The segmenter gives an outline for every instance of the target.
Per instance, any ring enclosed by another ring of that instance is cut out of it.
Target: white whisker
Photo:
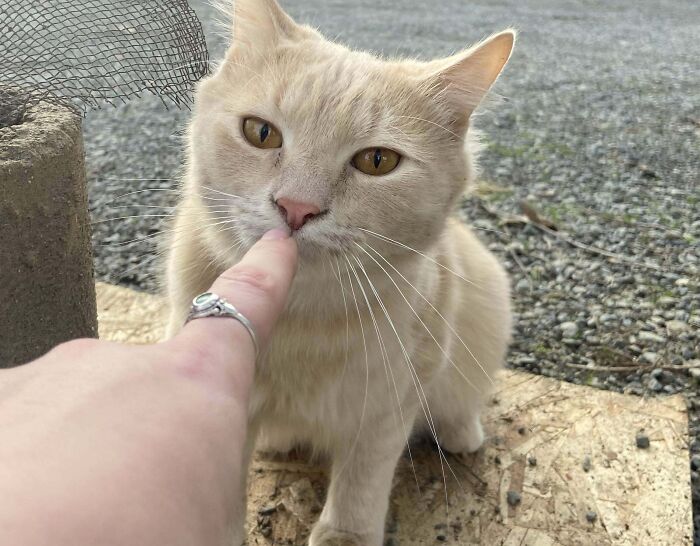
[[[431,257],[405,244],[380,234],[367,229],[358,227],[357,229],[370,234],[385,241],[415,253],[419,255],[466,282],[474,286],[483,290],[484,289],[474,282],[466,278],[444,265],[438,262]]]
[[[336,265],[338,274],[337,278],[341,288],[341,292],[344,306],[346,321],[346,336],[345,355],[345,359],[343,369],[343,378],[345,375],[349,359],[349,329],[350,325],[349,320],[349,316],[345,291],[344,286],[342,280],[342,274],[341,272],[338,258],[336,256]]]
[[[375,249],[368,243],[364,244],[369,248],[397,273],[430,307],[443,321],[445,324],[456,337],[468,353],[474,360],[493,386],[495,383],[483,366],[469,348],[457,331],[452,326],[449,322],[435,306],[395,267]],[[467,379],[467,380],[473,387],[473,384]]]
[[[406,297],[401,289],[391,276],[381,264],[359,244],[355,243],[358,247],[374,261],[388,277],[412,312],[442,353],[443,355],[448,361],[458,372],[471,387],[478,391],[477,387],[470,381],[435,337],[412,305]]]
[[[420,121],[430,124],[439,128],[447,132],[452,135],[460,141],[464,141],[464,137],[441,125],[435,122],[418,117],[412,116],[401,115],[396,117],[401,118],[410,119]]]
[[[358,319],[360,326],[365,354],[366,374],[365,391],[360,419],[356,435],[346,458],[336,476],[342,473],[350,460],[351,455],[355,448],[359,440],[365,415],[369,384],[369,357],[363,323],[362,322],[360,310],[352,283],[352,279],[350,279],[350,288],[352,292],[355,303]]]
[[[347,255],[343,255],[347,263],[346,270],[350,279],[349,271],[351,269],[360,288],[377,333],[380,344],[380,351],[382,351],[383,362],[385,366],[385,372],[391,375],[391,380],[393,384],[397,402],[406,444],[417,488],[420,495],[420,487],[410,446],[408,435],[408,430],[405,420],[398,389],[388,355],[383,341],[381,337],[380,330],[370,303],[366,293],[355,268],[347,257]],[[352,278],[350,280],[352,288]]]
[[[95,221],[89,225],[94,225],[118,220],[122,220],[140,218],[169,218],[173,216],[173,214],[164,214],[160,215],[150,214],[143,215],[134,215],[118,217],[109,218]]]
[[[209,191],[229,197],[232,197],[238,199],[243,199],[241,196],[233,194],[228,193],[218,190],[205,186],[201,185],[203,186],[200,187],[208,191]]]
[[[389,314],[387,309],[375,288],[362,264],[356,256],[353,256],[368,282],[373,293],[384,313],[392,330],[393,330],[401,349],[415,387],[422,410],[439,454],[445,492],[446,508],[449,516],[449,504],[446,478],[444,468],[444,464],[446,464],[457,481],[462,486],[450,465],[439,443],[437,435],[437,430],[429,406],[428,399],[415,367],[405,346],[399,335],[394,323]]]

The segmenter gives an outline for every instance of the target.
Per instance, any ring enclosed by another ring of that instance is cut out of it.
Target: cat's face
[[[411,61],[386,61],[325,41],[316,31],[296,25],[272,0],[240,0],[236,1],[234,43],[218,72],[199,86],[191,137],[191,149],[196,188],[214,219],[232,220],[214,227],[217,246],[249,245],[269,229],[289,225],[306,259],[325,253],[356,251],[354,243],[381,235],[421,249],[438,234],[473,173],[466,140],[469,115],[493,82],[511,53],[513,33],[500,34],[476,50],[430,64]]]

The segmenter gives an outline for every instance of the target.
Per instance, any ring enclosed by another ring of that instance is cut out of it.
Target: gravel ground
[[[697,64],[700,57],[700,5],[694,0],[676,1],[626,0],[617,2],[538,0],[525,3],[514,0],[466,2],[456,0],[428,3],[417,0],[379,4],[367,1],[287,0],[284,4],[293,15],[354,46],[386,53],[427,57],[446,54],[511,24],[521,31],[514,57],[496,91],[505,99],[475,122],[484,133],[483,175],[477,192],[464,203],[464,214],[506,264],[513,278],[517,324],[510,366],[579,383],[646,396],[685,392],[691,417],[692,482],[695,511],[695,546],[700,546],[700,368],[700,317],[700,71]],[[152,291],[157,289],[159,229],[177,196],[175,189],[181,161],[181,134],[189,113],[164,109],[158,100],[147,96],[117,110],[106,109],[88,114],[85,125],[97,274],[102,279]],[[221,53],[226,41],[215,35],[214,12],[209,6],[193,2],[206,28],[213,57]],[[534,209],[542,222],[558,229],[550,232],[537,223],[521,221],[524,203]],[[141,216],[120,220],[102,220],[124,216]]]

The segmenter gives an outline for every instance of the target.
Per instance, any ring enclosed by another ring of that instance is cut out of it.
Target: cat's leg
[[[443,330],[450,359],[444,363],[444,368],[431,384],[430,402],[440,443],[446,450],[456,453],[469,453],[478,450],[484,439],[480,416],[486,397],[494,387],[498,370],[502,368],[510,336],[511,323],[509,282],[506,274],[495,258],[478,240],[474,235],[461,225],[453,225],[450,229],[454,245],[452,267],[462,276],[449,275],[444,278],[444,293],[450,295],[451,300],[458,303],[443,314]]]
[[[406,444],[406,435],[389,412],[386,416],[366,418],[362,430],[354,445],[345,443],[337,448],[333,454],[332,473],[326,502],[318,522],[314,527],[309,540],[309,546],[381,546],[383,542],[384,526],[395,468]],[[416,411],[403,407],[404,417],[408,425],[415,417]]]
[[[498,370],[502,367],[509,337],[509,326],[504,327],[503,323],[509,324],[509,319],[498,320],[507,313],[492,307],[479,309],[474,313],[475,305],[461,308],[455,316],[455,329],[459,334],[459,338],[451,333],[448,345],[451,359],[444,363],[444,367],[431,383],[428,396],[438,438],[442,447],[451,453],[472,453],[480,448],[484,440],[484,433],[480,418],[485,401],[494,386]]]
[[[258,450],[272,452],[282,454],[288,453],[296,447],[300,447],[298,431],[290,427],[266,426],[264,430],[260,435],[258,439]]]
[[[200,235],[201,231],[196,229],[197,223],[197,212],[191,212],[191,208],[184,206],[176,218],[171,239],[169,243],[166,283],[170,309],[170,313],[166,333],[168,338],[172,337],[182,328],[193,298],[197,295],[209,289],[219,272],[212,259],[206,249]]]
[[[431,390],[430,405],[434,420],[439,443],[447,451],[453,453],[471,453],[477,451],[484,442],[484,433],[480,418],[483,404],[483,395],[468,385],[463,377],[453,369],[445,369],[432,385]]]

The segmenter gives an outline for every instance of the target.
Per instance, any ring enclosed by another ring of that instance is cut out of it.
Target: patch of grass
[[[510,147],[496,142],[487,142],[486,149],[501,157],[508,157],[519,158],[524,156],[528,149],[527,147],[523,146]]]
[[[670,297],[675,297],[675,292],[671,290],[665,290],[661,292],[661,296]]]
[[[633,215],[628,213],[624,213],[621,218],[623,222],[633,225],[637,223],[637,218]]]
[[[539,343],[535,345],[532,349],[535,354],[540,357],[545,356],[548,354],[550,349],[545,345],[543,343]]]
[[[638,233],[638,240],[641,244],[646,245],[650,244],[653,240],[650,234],[649,234],[645,232],[640,232],[642,233]]]
[[[676,298],[677,297],[674,291],[667,289],[654,291],[653,287],[650,287],[650,299],[655,305],[659,305],[659,300],[664,297]]]
[[[504,187],[499,185],[494,182],[487,180],[480,180],[474,189],[474,193],[480,198],[494,202],[501,201],[514,193],[513,189]]]
[[[564,143],[560,142],[543,142],[542,147],[545,151],[553,153],[560,156],[569,157],[574,155],[574,150],[570,147]]]
[[[551,203],[544,206],[542,210],[543,216],[556,224],[565,224],[568,219],[585,215],[585,211],[581,206],[571,203]]]
[[[615,366],[626,366],[631,365],[635,362],[632,357],[626,353],[608,346],[603,346],[595,351],[596,360],[598,365],[614,367]]]

